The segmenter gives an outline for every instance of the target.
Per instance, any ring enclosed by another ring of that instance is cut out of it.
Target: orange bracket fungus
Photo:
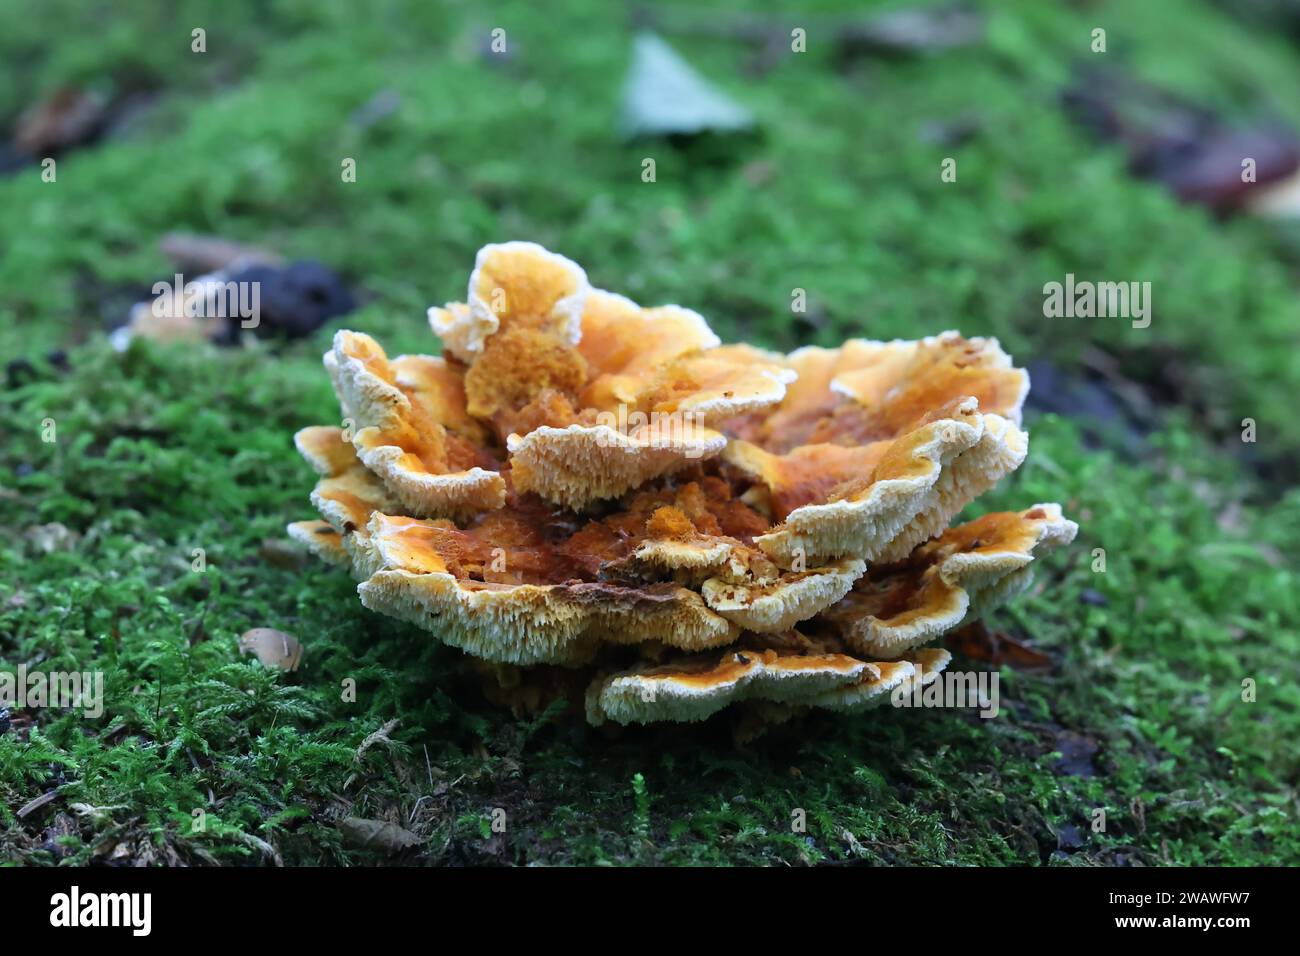
[[[528,713],[559,697],[583,707],[592,724],[700,720],[734,705],[752,725],[781,721],[810,708],[855,711],[935,680],[951,656],[931,643],[1029,587],[1034,559],[1072,540],[1078,528],[1053,503],[949,525],[971,501],[1022,464],[1028,447],[1019,416],[1030,382],[995,341],[948,332],[916,341],[848,341],[837,349],[805,348],[787,355],[721,342],[698,313],[676,305],[646,307],[589,285],[582,267],[531,242],[484,246],[477,256],[464,300],[428,310],[443,354],[389,357],[368,334],[340,330],[324,360],[339,402],[342,427],[308,426],[295,435],[296,447],[319,475],[310,500],[321,518],[290,524],[288,534],[321,559],[351,570],[363,606],[414,625],[470,656],[492,699]]]

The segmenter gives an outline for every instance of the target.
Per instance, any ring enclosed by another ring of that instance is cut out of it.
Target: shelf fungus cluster
[[[563,697],[582,707],[592,724],[699,720],[733,706],[749,721],[772,722],[811,708],[858,710],[935,679],[950,659],[936,639],[1029,587],[1034,559],[1073,539],[1077,527],[1052,503],[949,526],[970,501],[1022,464],[1028,447],[1019,414],[1030,383],[995,341],[947,333],[914,341],[850,341],[836,349],[804,348],[788,355],[722,343],[699,314],[678,306],[647,307],[591,286],[579,265],[530,243],[510,242],[479,251],[465,299],[428,312],[443,355],[388,356],[374,338],[340,330],[324,360],[339,401],[342,427],[309,426],[294,436],[297,448],[319,475],[311,500],[321,519],[291,524],[289,535],[354,574],[363,606],[412,624],[469,655],[491,698],[526,713]]]

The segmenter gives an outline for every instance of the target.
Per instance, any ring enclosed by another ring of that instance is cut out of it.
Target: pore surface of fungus
[[[891,691],[918,679],[928,684],[947,665],[952,655],[940,648],[924,649],[906,660],[873,661],[841,653],[808,653],[769,648],[730,650],[720,656],[699,654],[672,663],[644,667],[599,678],[588,687],[585,704],[588,721],[596,725],[608,720],[620,724],[664,721],[689,722],[702,720],[735,703],[754,700],[791,708],[860,709],[883,702]]]
[[[650,640],[692,651],[731,643],[742,629],[779,632],[828,608],[843,597],[865,568],[862,562],[849,560],[799,572],[782,571],[744,540],[756,525],[746,506],[725,498],[726,484],[715,478],[681,485],[671,481],[636,492],[622,506],[597,519],[560,511],[532,496],[512,500],[508,507],[482,515],[462,529],[452,522],[373,514],[358,541],[357,565],[368,579],[359,590],[365,606],[419,624],[482,659],[513,664],[568,663],[588,660],[602,643],[635,644]],[[719,550],[712,563],[684,562],[674,568],[669,552],[655,551],[658,562],[644,558],[645,548],[703,539]]]

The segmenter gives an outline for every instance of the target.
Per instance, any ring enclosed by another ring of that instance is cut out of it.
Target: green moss
[[[1293,50],[1245,31],[1208,6],[996,4],[986,46],[910,63],[866,61],[840,71],[810,25],[810,50],[752,78],[742,44],[685,28],[669,39],[764,120],[765,134],[727,165],[677,146],[622,146],[612,136],[628,34],[618,8],[388,4],[359,21],[345,3],[234,4],[221,18],[184,4],[161,21],[149,5],[115,4],[110,33],[93,30],[100,5],[66,0],[0,40],[7,62],[38,64],[0,98],[0,113],[60,82],[162,84],[166,128],[67,155],[54,185],[26,173],[0,182],[0,353],[31,356],[82,340],[65,375],[42,366],[37,381],[0,393],[0,568],[0,662],[105,672],[103,718],[40,710],[26,739],[0,734],[0,856],[32,863],[112,854],[222,862],[265,861],[267,844],[292,864],[383,859],[346,846],[336,823],[345,816],[390,818],[427,839],[405,858],[432,862],[673,863],[1163,863],[1295,862],[1300,645],[1300,493],[1261,485],[1229,455],[1241,417],[1256,418],[1264,457],[1292,458],[1300,440],[1291,406],[1297,385],[1294,235],[1262,221],[1217,223],[1125,173],[1121,157],[1090,142],[1061,116],[1055,96],[1094,23],[1107,25],[1116,62],[1228,109],[1247,107],[1258,89],[1292,89],[1300,72]],[[172,272],[155,243],[170,228],[213,232],[332,263],[374,294],[346,323],[380,336],[395,352],[430,349],[423,308],[459,295],[476,246],[500,238],[535,238],[583,262],[597,285],[699,308],[724,335],[774,346],[936,332],[997,333],[1021,360],[1047,358],[1068,369],[1091,348],[1115,354],[1130,379],[1161,382],[1176,361],[1183,407],[1133,454],[1098,444],[1065,419],[1035,420],[1030,461],[979,510],[1059,500],[1083,527],[1077,544],[1042,567],[1036,588],[991,622],[1053,655],[1050,674],[1000,672],[1003,713],[991,721],[952,711],[882,710],[854,720],[820,714],[735,749],[725,724],[629,730],[611,739],[556,711],[523,723],[486,705],[454,652],[360,607],[347,576],[316,565],[282,568],[259,553],[287,522],[309,516],[309,473],[290,446],[294,429],[338,417],[319,358],[330,336],[243,352],[139,346],[115,355],[100,340],[102,303]],[[1065,274],[1154,282],[1153,325],[1042,319],[1041,285]],[[238,655],[235,637],[254,625],[293,631],[308,648],[299,672],[279,676]],[[926,145],[922,127],[962,115],[978,119],[981,131],[959,149]],[[53,521],[81,534],[74,550],[45,553],[23,538],[23,528]],[[363,130],[348,117],[383,88],[402,94],[399,112]],[[514,53],[502,63],[479,55],[484,33],[505,26]],[[362,740],[396,717],[392,740],[354,756]],[[1085,766],[1053,756],[1081,740],[1096,751]],[[207,61],[187,51],[192,26],[209,29]],[[55,801],[19,820],[15,809],[53,788]],[[788,311],[794,287],[809,293],[807,322]],[[358,158],[358,182],[338,182],[341,157]],[[958,158],[958,184],[939,182],[940,159]],[[640,182],[642,156],[658,158],[658,182]],[[58,442],[40,441],[44,419],[55,419]],[[506,833],[492,832],[492,810],[506,811]],[[46,838],[59,813],[70,836]]]

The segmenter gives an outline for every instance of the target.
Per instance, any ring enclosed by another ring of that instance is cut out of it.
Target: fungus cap
[[[832,606],[846,595],[865,569],[865,562],[849,559],[825,567],[803,572],[788,572],[773,581],[761,583],[734,582],[721,577],[709,578],[703,582],[701,594],[710,608],[747,630],[762,633],[777,633],[782,632]]]
[[[508,439],[513,481],[518,490],[535,492],[545,499],[572,508],[582,508],[600,500],[612,499],[657,477],[687,466],[692,461],[714,456],[726,447],[726,438],[717,431],[694,424],[664,427],[655,421],[626,432],[604,424],[593,425],[543,426],[522,436],[511,434]]]
[[[365,528],[373,511],[393,510],[395,500],[380,480],[364,466],[351,445],[343,439],[343,429],[329,426],[311,426],[296,433],[295,444],[302,455],[318,467],[320,477],[311,494],[312,504],[331,527],[345,536]]]
[[[617,723],[692,722],[703,720],[739,702],[763,702],[795,709],[818,708],[855,711],[885,701],[892,690],[916,682],[931,683],[952,658],[948,652],[938,648],[919,651],[911,660],[871,661],[840,653],[788,653],[769,648],[765,650],[730,650],[721,655],[697,655],[669,664],[641,668],[596,678],[584,697],[588,721],[596,726],[608,721]]]
[[[463,529],[449,523],[373,513],[365,535],[356,538],[358,568],[370,577],[360,587],[363,605],[434,630],[443,639],[484,659],[517,664],[578,662],[590,658],[600,643],[625,644],[655,640],[667,646],[694,651],[732,643],[742,629],[776,632],[823,611],[845,595],[865,566],[852,559],[802,572],[781,572],[756,549],[725,533],[727,528],[743,533],[747,510],[728,501],[711,500],[696,482],[684,486],[643,490],[621,509],[599,520],[568,518],[534,504],[518,502]],[[712,541],[715,561],[670,569],[662,562],[678,541]],[[697,511],[699,525],[719,533],[710,536],[670,501]],[[659,564],[639,558],[647,544],[656,551]],[[722,483],[715,480],[706,484],[718,494]]]
[[[1059,504],[1040,504],[1021,512],[992,513],[946,531],[943,535],[916,548],[902,563],[873,567],[843,600],[822,615],[817,622],[855,652],[895,659],[915,647],[937,638],[1014,597],[1032,583],[1032,561],[1074,540],[1078,525],[1062,516]]]
[[[555,663],[574,664],[588,660],[602,643],[635,644],[656,639],[670,646],[693,650],[722,646],[734,640],[740,628],[708,608],[699,594],[670,582],[640,586],[570,579],[547,583],[508,583],[471,578],[461,567],[452,544],[446,540],[453,532],[434,523],[377,514],[371,519],[366,547],[371,575],[358,589],[364,606],[433,631],[442,640],[487,661],[517,664]]]
[[[428,356],[402,356],[390,362],[380,346],[369,335],[343,330],[336,333],[333,348],[324,358],[345,416],[356,429],[351,441],[365,467],[377,475],[408,512],[422,516],[460,515],[501,507],[507,488],[492,456],[484,446],[486,432],[466,413],[462,373],[442,359]]]
[[[535,243],[514,241],[484,246],[478,251],[469,282],[467,297],[470,322],[462,341],[445,343],[453,353],[467,360],[482,351],[485,340],[507,322],[525,322],[554,333],[569,346],[576,345],[581,335],[581,316],[589,288],[585,271],[574,262]]]
[[[304,545],[309,552],[326,563],[345,568],[351,568],[351,558],[343,544],[342,536],[326,522],[322,520],[307,520],[290,523],[285,530],[291,539]]]
[[[466,411],[495,430],[510,459],[513,488],[571,508],[585,508],[723,451],[727,438],[710,426],[722,420],[764,408],[780,400],[795,373],[779,364],[726,359],[716,336],[697,312],[674,305],[645,308],[625,297],[589,287],[579,266],[532,243],[508,243],[480,249],[470,283],[469,302],[430,310],[430,323],[448,351],[467,365],[463,378]]]
[[[924,688],[934,682],[951,661],[952,654],[941,647],[920,648],[901,660],[875,662],[879,676],[871,680],[863,680],[851,685],[831,689],[806,702],[808,706],[838,711],[858,711],[883,704],[897,690],[908,691],[916,687]]]
[[[765,413],[741,417],[724,427],[736,437],[723,456],[730,466],[756,483],[755,496],[779,525],[757,542],[774,559],[786,566],[795,560],[822,561],[845,557],[890,561],[907,554],[916,544],[943,529],[967,503],[1021,463],[1027,451],[1027,435],[1017,425],[1029,379],[991,339],[965,339],[953,332],[912,342],[851,340],[839,349],[804,348],[785,359],[798,376],[781,402]],[[767,354],[752,350],[731,353],[735,360],[767,361]]]
[[[735,651],[608,677],[594,683],[588,691],[586,702],[588,721],[597,725],[607,720],[625,724],[659,721],[691,722],[703,720],[732,703],[747,699],[793,702],[857,680],[871,667],[868,663],[842,654],[782,655],[773,650],[762,651]]]

